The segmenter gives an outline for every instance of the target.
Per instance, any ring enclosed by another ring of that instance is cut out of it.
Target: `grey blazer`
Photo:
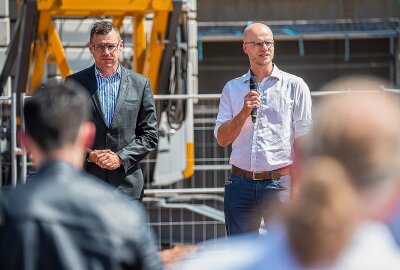
[[[85,166],[86,171],[92,174],[116,187],[116,189],[135,199],[140,199],[143,195],[143,190],[144,184],[143,175],[140,166],[140,162],[143,158],[157,147],[158,139],[158,132],[156,114],[152,91],[149,79],[139,74],[125,68],[121,66],[121,81],[114,114],[110,127],[106,126],[104,117],[97,89],[97,83],[95,75],[95,66],[93,66],[71,75],[66,78],[66,81],[74,80],[87,89],[91,98],[92,120],[96,126],[96,134],[93,149],[109,149],[117,153],[121,158],[123,162],[123,166],[115,170],[108,170],[102,169],[93,163],[86,161]]]

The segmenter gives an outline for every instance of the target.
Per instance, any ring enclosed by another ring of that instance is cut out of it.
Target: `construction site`
[[[144,203],[149,217],[149,223],[155,232],[159,249],[184,244],[194,244],[225,236],[224,205],[224,183],[231,170],[229,159],[231,148],[219,146],[214,136],[214,130],[221,93],[226,82],[249,71],[248,58],[242,49],[244,28],[254,22],[263,22],[274,32],[275,63],[283,70],[303,78],[310,88],[313,103],[318,103],[321,88],[325,83],[344,75],[374,75],[390,82],[392,86],[381,90],[396,92],[400,87],[400,0],[270,0],[121,0],[115,1],[93,0],[0,0],[0,62],[2,94],[0,98],[0,185],[6,190],[24,182],[35,169],[28,155],[17,140],[18,131],[24,128],[22,109],[25,100],[43,82],[64,80],[67,76],[94,64],[87,47],[90,28],[93,23],[101,19],[110,20],[119,28],[124,45],[120,61],[124,66],[150,78],[157,110],[159,137],[158,148],[140,163],[145,178]]]

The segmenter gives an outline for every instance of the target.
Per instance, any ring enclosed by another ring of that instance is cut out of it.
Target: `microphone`
[[[254,91],[258,92],[259,90],[259,88],[258,81],[256,76],[254,76],[253,72],[251,72],[250,85],[250,91]],[[256,123],[257,112],[257,108],[253,108],[250,115],[251,115],[252,121],[254,123]]]

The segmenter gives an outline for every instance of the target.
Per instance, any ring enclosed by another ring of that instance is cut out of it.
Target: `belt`
[[[288,166],[278,169],[271,171],[261,172],[257,172],[257,173],[241,169],[233,165],[232,166],[232,172],[240,176],[248,178],[255,180],[271,180],[278,179],[283,176],[288,175],[290,172],[290,166]]]

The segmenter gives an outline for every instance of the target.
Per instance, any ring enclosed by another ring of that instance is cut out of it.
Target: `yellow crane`
[[[17,164],[17,157],[22,151],[17,146],[15,137],[17,127],[21,124],[20,111],[16,108],[21,108],[23,94],[31,94],[41,84],[48,63],[56,64],[63,79],[73,72],[68,63],[62,41],[54,24],[54,19],[69,18],[73,19],[94,17],[99,18],[112,18],[115,25],[120,28],[125,18],[129,17],[132,21],[132,39],[133,49],[132,66],[135,71],[149,77],[154,93],[161,94],[168,94],[168,87],[170,78],[171,60],[173,53],[178,25],[180,21],[185,20],[182,15],[183,0],[75,0],[26,0],[18,2],[20,7],[19,16],[15,24],[0,79],[0,91],[3,91],[9,77],[13,78],[12,86],[11,131],[11,164]],[[193,133],[186,146],[186,167],[182,172],[183,178],[189,178],[193,175],[194,157]],[[146,18],[150,13],[152,17],[152,27],[147,39],[146,26]],[[17,172],[13,165],[12,172],[12,181],[14,185],[17,178]],[[193,88],[193,83],[188,83],[187,88]]]
[[[133,24],[132,40],[135,45],[134,49],[133,62],[135,71],[149,77],[155,91],[157,90],[158,74],[162,54],[164,46],[164,41],[168,23],[168,16],[172,10],[173,4],[171,0],[120,0],[116,1],[104,0],[37,0],[38,22],[35,44],[33,46],[33,60],[34,66],[32,78],[29,89],[34,89],[41,83],[45,70],[45,62],[51,62],[56,63],[63,78],[72,73],[68,65],[62,43],[52,20],[55,17],[113,17],[113,22],[120,28],[123,21],[126,16],[132,16]],[[149,46],[147,46],[145,28],[145,16],[150,13],[154,14]]]

